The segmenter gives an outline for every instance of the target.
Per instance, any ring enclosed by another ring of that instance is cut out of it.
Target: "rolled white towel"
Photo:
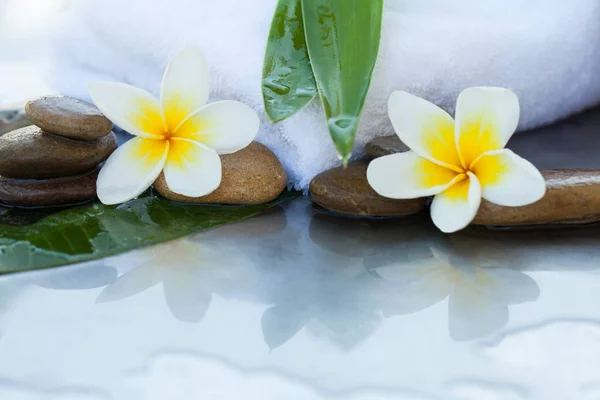
[[[429,100],[452,112],[458,93],[465,87],[487,85],[511,88],[519,95],[521,102],[521,130],[552,122],[600,102],[600,2],[596,0],[515,0],[493,1],[467,0],[387,0],[380,55],[357,137],[354,155],[360,155],[365,143],[375,136],[392,134],[393,130],[387,116],[387,99],[393,90],[405,90]],[[211,67],[212,99],[236,99],[249,104],[263,115],[263,123],[258,140],[270,147],[281,159],[295,188],[306,189],[313,175],[340,163],[329,135],[320,105],[317,101],[291,118],[273,126],[264,117],[261,92],[261,74],[265,45],[276,0],[243,1],[239,0],[94,0],[73,1],[57,24],[61,27],[53,42],[53,56],[49,72],[50,82],[59,93],[88,99],[87,84],[96,79],[126,82],[158,94],[162,72],[170,56],[188,44],[203,48]]]

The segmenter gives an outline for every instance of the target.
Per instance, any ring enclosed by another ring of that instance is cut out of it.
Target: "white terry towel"
[[[452,113],[457,94],[466,87],[485,85],[511,88],[519,95],[522,108],[520,130],[546,124],[600,102],[600,0],[512,0],[492,1],[470,0],[387,0],[380,55],[353,153],[359,156],[366,142],[376,136],[393,134],[387,115],[387,99],[393,90],[405,90],[434,102]],[[59,93],[88,99],[87,84],[96,79],[126,82],[158,94],[162,72],[168,60],[175,52],[190,44],[203,48],[211,67],[212,98],[238,100],[249,104],[263,115],[263,122],[258,140],[270,147],[284,163],[292,185],[298,189],[306,189],[313,175],[340,164],[329,136],[320,103],[316,102],[292,118],[273,126],[264,117],[260,86],[265,45],[276,0],[72,0],[61,21],[56,21],[61,28],[53,42],[53,56],[50,69],[50,82]]]

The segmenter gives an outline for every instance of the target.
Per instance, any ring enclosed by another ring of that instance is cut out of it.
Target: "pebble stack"
[[[48,96],[29,101],[25,107],[25,112],[33,125],[8,132],[0,137],[0,202],[10,205],[28,207],[34,207],[75,204],[96,199],[96,179],[101,165],[117,147],[117,137],[112,131],[113,125],[95,106],[77,99],[61,96]]]

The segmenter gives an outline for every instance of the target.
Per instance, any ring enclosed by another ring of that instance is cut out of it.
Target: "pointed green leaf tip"
[[[328,122],[329,131],[338,151],[345,163],[350,156],[360,117],[370,84],[372,74],[377,58],[380,40],[383,8],[383,0],[302,0],[303,19],[307,45],[312,67]]]
[[[272,122],[278,122],[294,114],[313,100],[317,93],[317,89],[307,52],[302,16],[301,0],[279,0],[272,24],[268,40],[263,69],[262,91],[266,113]]]

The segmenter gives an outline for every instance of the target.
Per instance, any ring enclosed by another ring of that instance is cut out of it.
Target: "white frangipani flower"
[[[100,173],[97,182],[97,195],[104,204],[118,204],[136,197],[150,187],[162,171],[170,190],[185,196],[198,197],[206,195],[217,189],[221,181],[221,163],[219,154],[228,154],[242,149],[251,143],[258,132],[260,121],[255,111],[247,105],[233,101],[222,101],[206,105],[209,95],[209,70],[202,52],[192,47],[183,50],[171,60],[164,74],[159,101],[146,91],[122,83],[102,82],[92,83],[89,88],[91,97],[98,108],[114,123],[136,137],[119,147],[109,158]]]
[[[368,182],[377,193],[388,198],[401,199],[435,196],[431,208],[432,220],[441,231],[453,232],[464,228],[474,219],[482,198],[502,206],[523,206],[536,202],[544,196],[546,189],[545,180],[537,169],[529,162],[504,147],[515,131],[518,124],[520,111],[518,98],[512,91],[500,88],[484,87],[475,87],[464,90],[458,97],[455,122],[448,113],[423,99],[404,92],[393,92],[388,103],[389,115],[398,137],[413,151],[385,156],[371,161],[367,171]]]

